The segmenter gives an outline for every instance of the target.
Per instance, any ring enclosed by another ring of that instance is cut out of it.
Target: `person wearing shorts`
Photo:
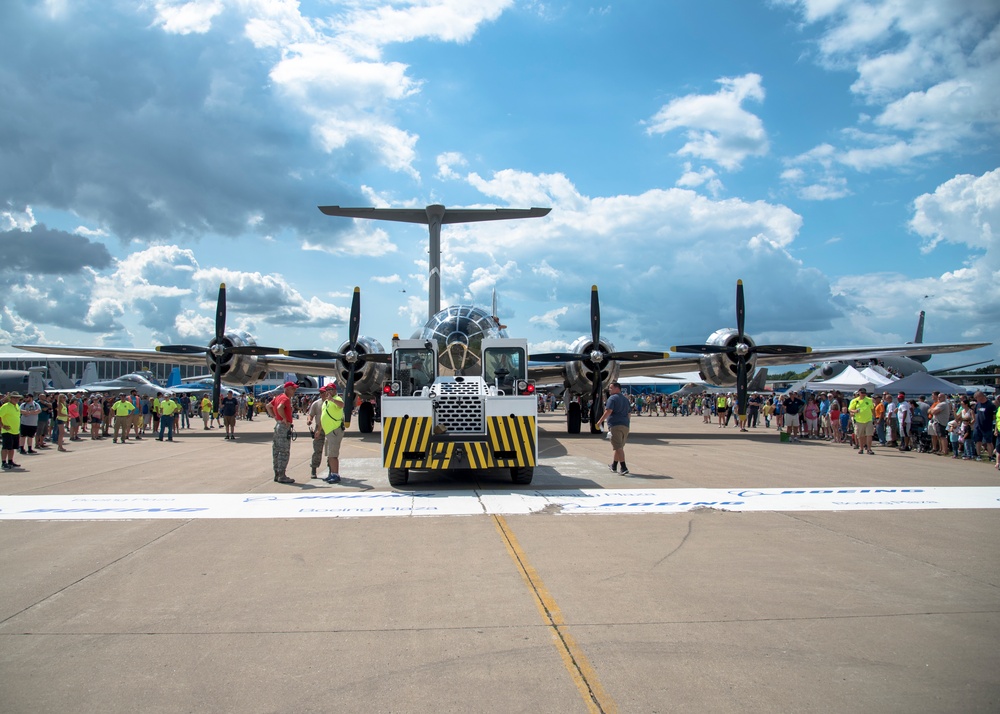
[[[848,411],[854,419],[855,431],[859,454],[867,453],[873,456],[872,445],[872,438],[874,434],[874,402],[867,396],[866,388],[859,388],[857,396],[850,402]]]
[[[628,399],[621,394],[621,385],[616,381],[609,385],[609,397],[605,405],[605,411],[598,420],[596,426],[600,426],[603,422],[607,421],[610,431],[613,454],[613,462],[609,465],[610,471],[617,471],[620,463],[620,475],[630,475],[625,460],[624,448],[628,438],[630,423],[630,405]]]

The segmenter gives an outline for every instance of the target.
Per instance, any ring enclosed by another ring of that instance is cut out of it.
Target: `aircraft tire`
[[[358,425],[360,433],[370,433],[374,430],[375,414],[374,406],[369,402],[364,402],[359,406],[358,413]]]
[[[401,487],[406,485],[408,481],[408,469],[404,468],[390,468],[388,471],[388,480],[391,486],[396,487]]]
[[[568,405],[567,412],[567,434],[579,434],[581,429],[581,408],[579,403],[573,402]]]
[[[531,483],[533,476],[533,467],[513,467],[510,469],[511,473],[512,483],[520,485],[526,485]]]

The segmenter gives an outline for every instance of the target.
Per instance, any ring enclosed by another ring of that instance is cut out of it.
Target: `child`
[[[952,418],[946,425],[946,431],[949,435],[949,439],[953,454],[952,458],[956,459],[960,458],[959,454],[961,446],[959,439],[959,422]]]

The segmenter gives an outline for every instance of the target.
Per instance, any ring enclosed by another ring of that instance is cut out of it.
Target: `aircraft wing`
[[[320,206],[319,208],[325,215],[344,217],[382,220],[423,224],[429,224],[429,210],[425,208],[391,208]],[[503,220],[545,216],[550,212],[551,208],[509,209],[449,209],[444,210],[440,219],[442,224]]]
[[[75,357],[87,357],[139,361],[159,364],[205,366],[206,360],[204,354],[188,354],[161,352],[150,349],[68,346],[32,345],[14,345],[15,348],[41,354]],[[336,362],[329,360],[312,360],[276,355],[274,356],[258,357],[258,363],[264,366],[268,371],[293,372],[326,376],[337,376]]]
[[[815,348],[810,353],[781,354],[757,354],[756,362],[757,368],[846,360],[876,359],[887,356],[908,356],[916,354],[935,354],[961,352],[988,346],[992,343],[921,343],[917,344],[885,345]],[[699,370],[700,356],[685,356],[654,360],[618,362],[620,376],[654,376]],[[538,386],[555,383],[562,383],[563,367],[557,364],[534,365],[529,363],[528,373]]]

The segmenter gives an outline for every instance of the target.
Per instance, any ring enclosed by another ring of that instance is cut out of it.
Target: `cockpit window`
[[[396,379],[401,383],[404,395],[409,395],[418,390],[433,383],[436,375],[434,351],[429,349],[399,349],[394,352],[394,360],[393,371]]]
[[[516,380],[526,378],[526,361],[523,349],[515,347],[504,347],[502,348],[489,348],[485,350],[484,363],[484,380],[491,385],[498,384],[502,387],[511,387]]]

